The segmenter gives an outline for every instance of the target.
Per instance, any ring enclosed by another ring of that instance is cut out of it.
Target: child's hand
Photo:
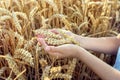
[[[47,52],[51,55],[59,58],[70,57],[77,57],[79,46],[71,44],[65,44],[60,46],[54,47],[56,46],[48,46],[45,42],[43,38],[38,38],[38,42],[40,42],[46,52]]]

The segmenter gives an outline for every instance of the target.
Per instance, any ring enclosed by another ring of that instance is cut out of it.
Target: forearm
[[[113,68],[107,64],[103,62],[103,61],[91,54],[85,50],[83,49],[84,50],[79,49],[78,52],[78,56],[79,54],[78,58],[83,62],[89,66],[87,67],[89,67],[100,77],[104,80],[120,80],[120,72]]]
[[[75,38],[79,43],[80,41],[80,46],[86,49],[100,52],[111,54],[116,54],[119,46],[120,46],[120,39],[119,39],[115,37],[108,37],[96,38],[84,37],[80,36],[76,36]]]

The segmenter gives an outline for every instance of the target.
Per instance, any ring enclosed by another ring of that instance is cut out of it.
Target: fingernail
[[[46,51],[50,51],[50,47],[46,47],[45,49]]]

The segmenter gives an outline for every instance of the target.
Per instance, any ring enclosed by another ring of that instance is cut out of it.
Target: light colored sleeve
[[[116,59],[114,66],[114,68],[120,71],[120,47],[119,47]]]

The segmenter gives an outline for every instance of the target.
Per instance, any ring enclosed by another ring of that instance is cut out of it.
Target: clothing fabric
[[[114,68],[120,71],[120,47],[119,47],[116,59],[114,66]]]

